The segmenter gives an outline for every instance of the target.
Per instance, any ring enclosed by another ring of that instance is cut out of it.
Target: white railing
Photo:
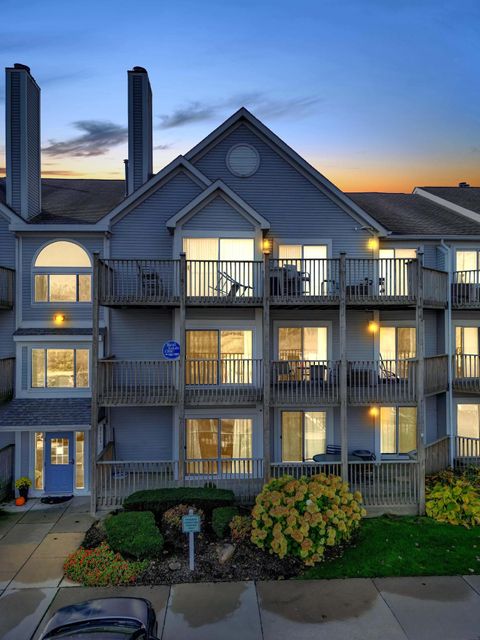
[[[381,304],[388,303],[413,303],[416,298],[417,268],[417,260],[402,258],[374,259],[346,259],[346,302],[352,304],[373,303]]]
[[[460,436],[455,436],[455,467],[460,468],[465,468],[469,466],[480,466],[480,438],[475,438]]]
[[[426,394],[431,394],[440,393],[446,391],[448,387],[448,355],[443,354],[441,355],[426,357],[424,363],[425,381],[424,388]]]
[[[457,391],[468,393],[480,393],[480,355],[474,354],[457,354],[453,356],[453,388]]]
[[[0,358],[0,402],[10,399],[13,395],[14,389],[14,380],[15,358],[11,357],[7,358]]]
[[[200,305],[204,304],[229,305],[240,305],[262,304],[263,300],[263,261],[205,260],[186,260],[186,291],[187,303]]]
[[[354,404],[368,404],[373,402],[390,403],[402,402],[413,403],[416,398],[416,383],[417,361],[412,359],[371,360],[348,361],[347,380],[349,403]]]
[[[451,294],[452,298],[452,306],[459,308],[480,308],[480,270],[470,270],[466,271],[455,271],[453,275],[452,290]]]
[[[322,473],[329,475],[341,475],[341,466],[340,462],[327,462],[323,463],[307,462],[275,462],[270,465],[271,477],[274,478],[279,478],[285,475],[288,475],[298,479],[303,476],[310,477]]]
[[[122,360],[111,359],[107,360],[100,360],[98,364],[98,399],[100,404],[104,406],[153,405],[167,405],[174,404],[177,400],[178,372],[178,361],[154,360]]]
[[[365,507],[384,507],[413,506],[418,504],[419,489],[418,462],[408,461],[359,462],[348,462],[348,474],[351,491],[361,491]]]
[[[248,359],[238,358],[236,359],[188,359],[185,364],[186,403],[199,403],[220,402],[231,403],[242,402],[253,403],[261,401],[263,394],[263,359]]]
[[[427,306],[442,306],[446,307],[448,302],[448,274],[446,272],[428,267],[423,267],[422,271],[423,275],[423,286],[424,304]]]
[[[98,290],[100,304],[107,305],[166,305],[178,303],[180,298],[180,260],[134,259],[106,259],[99,261],[99,275]]]
[[[450,466],[450,436],[446,436],[425,445],[425,471],[426,475],[437,473],[446,469]]]
[[[339,400],[339,362],[324,360],[281,360],[272,363],[271,374],[272,391],[271,396],[272,404],[277,405],[301,404],[306,405],[313,403],[336,404]]]
[[[12,269],[4,267],[0,267],[0,308],[12,308],[13,304],[14,294],[14,272]]]
[[[270,298],[272,304],[293,304],[334,303],[339,301],[339,259],[270,259]]]

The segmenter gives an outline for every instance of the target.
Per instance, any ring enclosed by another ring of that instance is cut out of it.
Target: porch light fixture
[[[65,315],[61,313],[56,313],[54,316],[54,323],[57,325],[62,325],[65,321]]]
[[[374,406],[370,408],[369,411],[370,416],[374,418],[378,417],[379,413],[379,411],[378,407]]]
[[[374,334],[375,334],[378,332],[379,328],[379,326],[377,322],[372,320],[370,320],[368,324],[368,329],[369,333]]]
[[[370,250],[374,251],[378,250],[379,246],[379,242],[378,237],[370,237],[368,240],[367,245]]]
[[[272,239],[268,238],[264,238],[262,244],[262,250],[263,254],[271,254],[272,250]]]

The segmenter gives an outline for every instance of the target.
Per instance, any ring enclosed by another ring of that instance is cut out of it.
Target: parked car
[[[63,607],[54,613],[41,636],[41,640],[66,639],[86,640],[90,639],[121,640],[157,640],[157,622],[155,613],[151,604],[148,600],[142,598],[120,597],[111,597],[91,600]]]

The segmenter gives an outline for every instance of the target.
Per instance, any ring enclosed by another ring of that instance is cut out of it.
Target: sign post
[[[194,534],[200,532],[200,515],[194,514],[193,509],[189,509],[189,514],[182,517],[182,529],[183,533],[188,533],[189,537],[189,570],[192,571],[194,570]]]

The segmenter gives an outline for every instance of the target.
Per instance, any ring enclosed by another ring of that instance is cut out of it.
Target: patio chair
[[[243,297],[248,289],[253,290],[252,286],[243,284],[238,282],[226,272],[218,271],[217,287],[209,287],[216,292],[219,296],[232,298],[233,297]]]
[[[374,461],[376,460],[376,456],[375,455],[372,451],[365,449],[359,449],[352,451],[351,455],[356,457],[366,462],[370,461]]]

